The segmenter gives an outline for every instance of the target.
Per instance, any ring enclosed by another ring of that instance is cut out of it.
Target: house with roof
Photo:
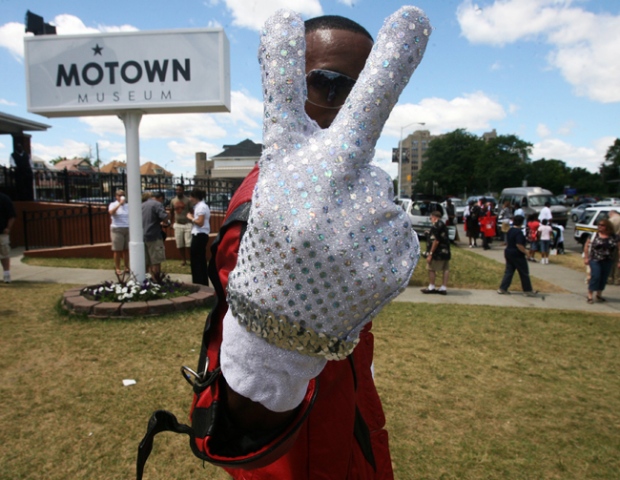
[[[249,139],[246,139],[235,145],[223,145],[223,151],[207,160],[206,153],[200,151],[196,155],[196,178],[223,179],[241,179],[245,178],[259,160],[264,146],[260,143],[256,143]]]
[[[72,159],[64,159],[58,162],[54,165],[57,171],[62,171],[66,169],[70,174],[78,174],[83,173],[85,174],[96,173],[97,170],[92,165],[89,160],[82,158],[76,157]]]
[[[127,169],[127,163],[122,161],[114,160],[100,167],[100,173],[121,174],[126,173]]]

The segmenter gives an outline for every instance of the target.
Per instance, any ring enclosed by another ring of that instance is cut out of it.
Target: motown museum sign
[[[25,53],[28,111],[50,117],[112,115],[125,110],[139,110],[145,113],[216,112],[230,111],[230,80],[228,42],[223,29],[202,29],[153,32],[135,32],[87,35],[45,35],[25,38]]]
[[[130,233],[129,245],[131,270],[141,282],[145,277],[145,262],[141,210],[141,196],[139,138],[139,125],[143,114],[150,113],[230,112],[230,74],[228,41],[222,28],[152,32],[140,32],[82,35],[45,35],[25,38],[25,53],[28,111],[50,117],[118,115],[125,125],[127,160],[127,185]]]

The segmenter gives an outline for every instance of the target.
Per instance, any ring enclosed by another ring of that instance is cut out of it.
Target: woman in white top
[[[129,272],[129,214],[124,190],[117,190],[115,195],[116,200],[110,204],[108,209],[111,219],[111,234],[112,248],[116,274],[119,275],[123,273],[121,269],[121,256],[124,261],[124,272]]]
[[[210,228],[210,210],[204,201],[205,196],[205,192],[195,187],[190,193],[190,202],[193,206],[193,213],[188,213],[187,217],[192,223],[192,230],[191,228],[192,239],[190,249],[190,262],[192,277],[192,283],[204,285],[208,285],[207,254],[207,246],[209,238]]]

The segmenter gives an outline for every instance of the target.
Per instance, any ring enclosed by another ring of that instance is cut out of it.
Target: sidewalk
[[[42,282],[49,283],[63,283],[81,285],[93,285],[107,281],[116,281],[117,279],[112,267],[109,270],[102,270],[75,268],[64,268],[37,266],[28,265],[22,262],[23,254],[23,248],[16,248],[11,250],[11,278],[13,282],[20,281]],[[187,283],[191,283],[191,275],[183,274],[174,274],[174,278]],[[112,260],[110,260],[111,267],[113,266]]]
[[[426,295],[421,293],[419,287],[409,287],[393,301],[437,304],[480,305],[515,307],[529,307],[549,309],[559,309],[620,314],[620,286],[609,285],[603,293],[607,301],[587,304],[586,299],[587,289],[584,282],[585,272],[579,272],[555,264],[543,265],[529,262],[530,274],[551,283],[562,287],[570,293],[549,293],[541,292],[538,297],[526,297],[520,293],[514,293],[510,295],[500,295],[494,290],[482,290],[450,289],[447,295]],[[13,281],[52,282],[82,285],[92,285],[106,281],[117,280],[113,270],[101,270],[31,266],[21,262],[23,255],[23,249],[12,249],[11,260],[11,276]],[[504,264],[503,248],[495,244],[491,250],[485,251],[481,248],[470,249],[470,251]],[[191,282],[191,275],[175,274],[174,277],[185,282]],[[517,274],[512,282],[519,282]],[[417,268],[424,268],[422,261]]]
[[[620,313],[620,286],[608,285],[603,295],[607,302],[587,303],[587,287],[585,283],[585,267],[583,273],[553,263],[553,257],[551,263],[546,265],[528,262],[530,275],[561,287],[570,293],[550,293],[540,292],[537,297],[527,297],[518,292],[507,295],[499,295],[496,290],[479,290],[449,289],[447,295],[426,295],[421,293],[419,288],[409,288],[394,300],[394,301],[429,303],[444,303],[466,305],[483,305],[517,307],[533,307],[537,308],[575,310],[587,312]],[[490,250],[485,251],[481,247],[468,250],[475,253],[504,264],[504,249],[496,242]],[[514,273],[513,284],[519,281],[518,274]],[[466,241],[461,240],[460,247],[467,248]],[[419,264],[417,268],[424,268],[424,264]]]

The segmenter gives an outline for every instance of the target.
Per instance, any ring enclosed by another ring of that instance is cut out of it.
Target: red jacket
[[[361,333],[359,343],[350,357],[343,361],[329,361],[318,378],[318,393],[307,418],[297,432],[297,436],[287,452],[274,462],[264,467],[252,470],[226,469],[236,480],[327,480],[381,480],[393,478],[388,442],[388,432],[384,429],[385,418],[371,372],[373,353],[373,337],[369,323]],[[228,276],[236,265],[239,246],[245,223],[237,222],[230,226],[220,240],[214,257],[220,282],[226,291]],[[251,195],[258,178],[258,167],[255,167],[234,195],[227,216],[241,205],[251,200]],[[216,317],[212,321],[221,322],[228,306],[220,303]]]

